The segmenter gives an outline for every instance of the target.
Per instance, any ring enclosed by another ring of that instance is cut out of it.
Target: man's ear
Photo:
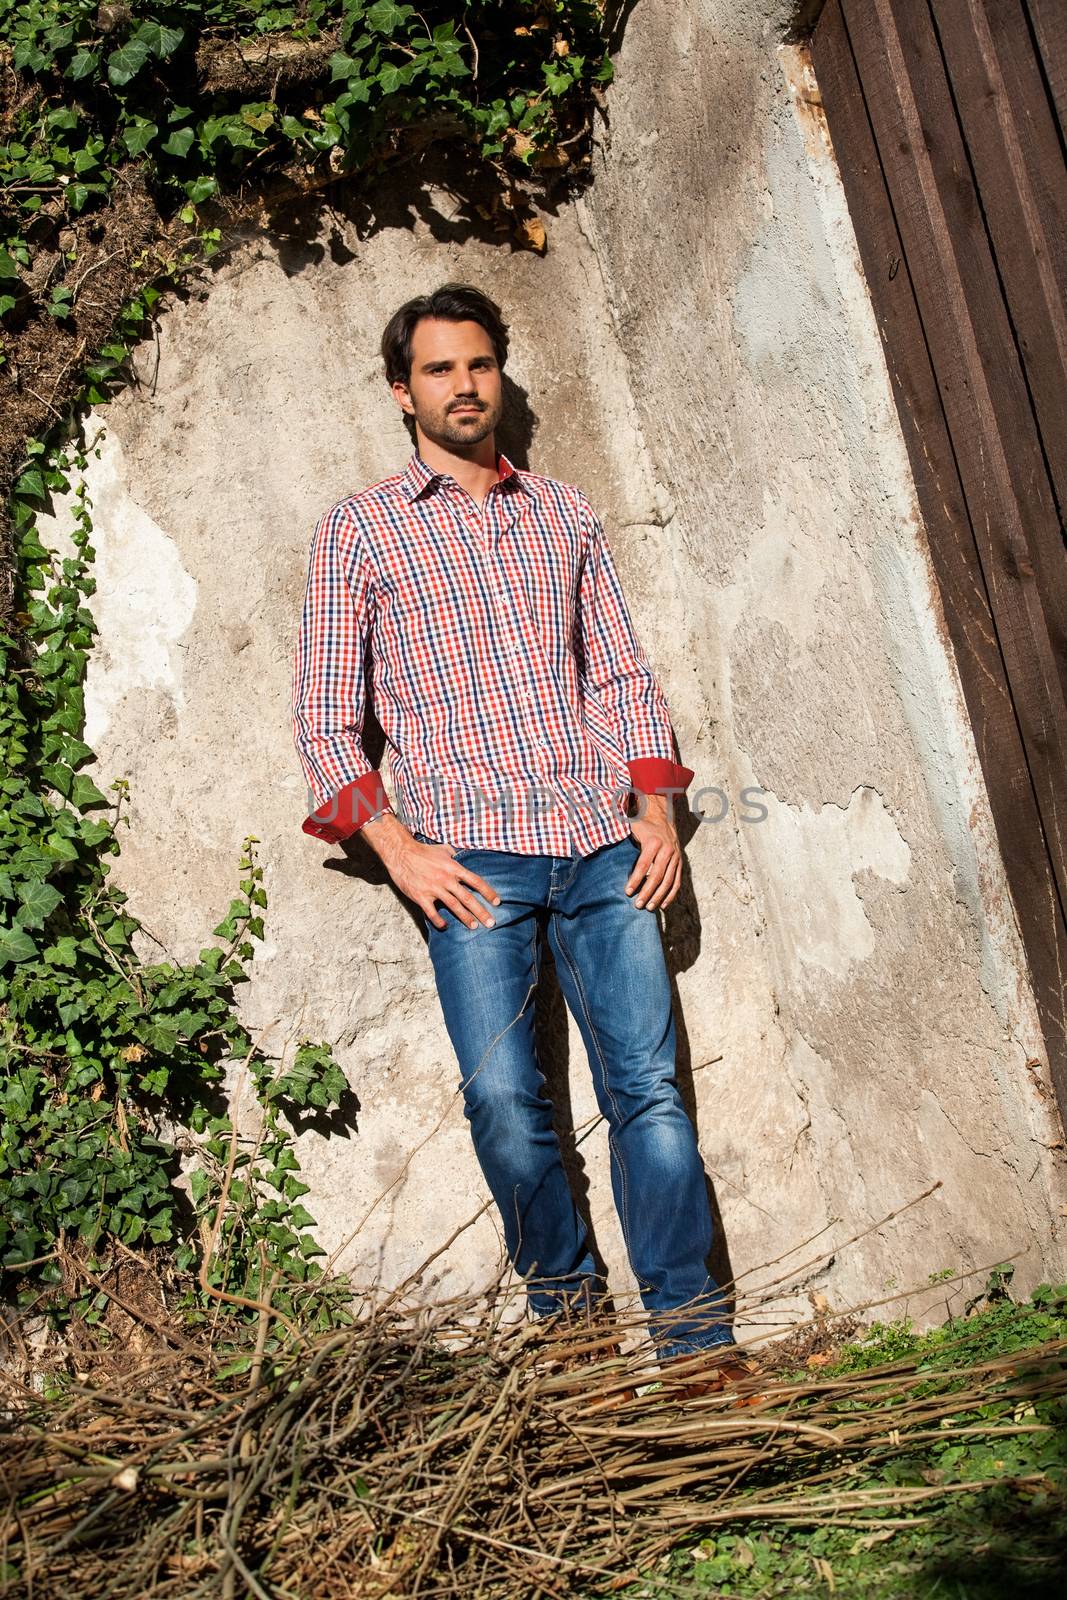
[[[408,415],[414,415],[414,408],[407,384],[400,380],[396,380],[391,386],[391,391],[398,406]]]

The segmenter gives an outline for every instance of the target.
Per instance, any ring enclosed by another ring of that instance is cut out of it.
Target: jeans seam
[[[537,943],[537,922],[535,916],[531,921],[530,959],[533,970],[533,979],[527,999],[532,992],[536,1014],[536,994],[539,977],[539,969]],[[516,1218],[516,1242],[514,1256],[516,1261],[521,1252],[522,1242],[522,1217],[518,1210],[516,1189],[512,1195],[512,1203],[515,1208]],[[539,1073],[540,1067],[536,1046],[536,1022],[534,1022],[532,1044],[535,1068]],[[524,1279],[530,1274],[520,1274]],[[525,1010],[524,1002],[520,1017]],[[539,1264],[535,1262],[531,1270]]]
[[[556,919],[556,930],[558,939],[574,981],[584,1017],[594,1044],[603,1079],[605,1092],[613,1110],[616,1122],[621,1122],[619,1107],[611,1086],[608,1070],[596,1027],[592,1019],[580,973],[563,935],[558,912],[553,914]],[[629,1202],[629,1186],[627,1168],[613,1128],[609,1124],[609,1148],[614,1150],[622,1180],[623,1203],[619,1220],[628,1254],[632,1262],[631,1244],[627,1221]]]

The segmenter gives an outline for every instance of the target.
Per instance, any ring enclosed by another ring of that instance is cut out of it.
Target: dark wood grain
[[[1053,552],[1056,570],[1067,579],[1063,528],[1067,496],[1067,172],[1054,113],[1028,28],[1023,0],[929,0],[1016,344],[1023,362],[1035,417],[1056,500],[1059,526]],[[1062,22],[1067,30],[1067,4],[1062,5]]]
[[[1067,141],[1067,23],[1064,0],[1026,0],[1026,8],[1037,50],[1063,137]]]
[[[811,40],[812,59],[886,354],[943,603],[1038,1003],[1061,1110],[1067,1115],[1067,928],[1063,894],[1064,699],[1053,634],[1064,627],[1064,613],[1049,617],[1030,553],[1034,506],[1020,510],[1018,494],[1031,492],[1033,476],[1045,474],[1035,494],[1044,517],[1058,521],[1027,391],[932,21],[925,0],[896,4],[829,0]],[[1009,405],[989,391],[1001,386],[1003,362],[1016,365]],[[1000,323],[993,331],[974,327],[975,316]],[[985,251],[980,267],[959,257]],[[1053,579],[1062,594],[1063,569]]]
[[[911,0],[845,0],[843,12],[905,252],[954,450],[1027,753],[1050,856],[1063,902],[1067,902],[1067,578],[1060,530],[1021,367],[928,8]]]

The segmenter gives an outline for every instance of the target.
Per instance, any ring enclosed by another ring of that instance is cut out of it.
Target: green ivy
[[[467,4],[399,4],[394,0],[306,0],[294,6],[266,5],[257,0],[97,5],[96,0],[0,0],[0,33],[14,71],[34,90],[8,119],[7,143],[0,145],[0,318],[18,324],[35,309],[64,320],[74,311],[74,293],[50,286],[40,304],[26,276],[34,251],[31,223],[44,206],[73,218],[107,199],[117,173],[132,162],[144,167],[162,210],[193,222],[196,207],[226,186],[294,166],[335,176],[360,171],[404,129],[437,124],[461,137],[488,160],[510,159],[518,168],[567,168],[566,147],[590,88],[611,78],[600,7],[591,0],[467,0]],[[261,93],[245,95],[238,86],[242,72],[259,78]],[[272,40],[285,48],[274,63],[264,54]],[[304,51],[311,75],[298,65]]]
[[[292,7],[254,0],[138,4],[112,0],[0,0],[0,331],[15,340],[36,318],[78,335],[80,219],[97,217],[105,239],[115,183],[134,171],[145,179],[163,225],[175,218],[187,232],[127,263],[134,291],[100,346],[83,354],[58,427],[26,444],[11,500],[17,587],[16,612],[0,644],[0,1274],[28,1293],[63,1285],[72,1242],[99,1267],[113,1247],[158,1247],[199,1278],[201,1294],[239,1306],[270,1293],[279,1309],[312,1294],[319,1316],[338,1317],[344,1285],[324,1282],[291,1130],[301,1111],[338,1109],[346,1083],[328,1047],[306,1039],[281,1063],[262,1052],[239,1018],[236,1001],[262,930],[266,900],[253,837],[244,842],[238,895],[193,964],[146,959],[147,938],[111,877],[128,790],[121,778],[104,795],[85,770],[94,754],[84,740],[84,674],[93,638],[92,515],[82,474],[88,463],[79,419],[128,381],[128,354],[156,318],[161,291],[219,248],[220,234],[197,211],[211,197],[283,171],[314,182],[366,170],[402,146],[406,133],[458,137],[502,175],[573,170],[588,131],[589,95],[610,77],[601,8],[591,0],[469,0],[464,4],[300,0]],[[57,493],[73,495],[73,554],[58,558],[42,544],[37,519]],[[259,1134],[247,1139],[231,1123],[225,1092],[246,1073],[261,1109]],[[92,1321],[104,1305],[94,1289],[82,1291],[76,1308]]]
[[[269,1272],[297,1284],[316,1277],[318,1255],[285,1109],[338,1107],[347,1085],[328,1048],[303,1040],[290,1064],[276,1062],[259,1050],[235,1011],[236,988],[245,981],[267,902],[253,837],[245,840],[238,894],[194,964],[144,960],[139,951],[140,926],[111,877],[129,785],[119,778],[106,796],[83,770],[94,754],[83,739],[85,670],[96,626],[87,602],[94,591],[91,512],[84,479],[71,480],[88,465],[84,451],[35,444],[15,490],[21,641],[0,630],[0,754],[0,1267],[53,1284],[63,1281],[61,1244],[77,1240],[97,1252],[109,1242],[173,1247],[179,1269],[197,1263],[207,1229],[216,1234],[205,1280],[226,1293],[255,1297]],[[220,1095],[227,1072],[247,1070],[264,1114],[257,1140],[239,1140]],[[47,496],[72,491],[72,554],[60,559],[41,543],[36,517]],[[179,1152],[164,1130],[177,1122],[187,1129],[191,1171],[181,1185]]]

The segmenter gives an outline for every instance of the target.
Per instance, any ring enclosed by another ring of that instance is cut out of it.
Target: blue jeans
[[[527,1285],[530,1309],[540,1317],[604,1292],[563,1166],[534,1040],[534,997],[539,971],[539,921],[544,919],[561,989],[583,1036],[600,1110],[607,1122],[613,1194],[631,1264],[660,1358],[733,1342],[721,1291],[704,1265],[712,1244],[712,1218],[695,1133],[678,1094],[675,1075],[675,1023],[657,915],[638,907],[624,888],[640,849],[631,835],[582,857],[541,856],[469,847],[453,851],[456,859],[483,877],[501,896],[494,927],[469,928],[446,907],[437,906],[447,925],[440,930],[427,920],[430,953],[447,1030],[458,1059],[465,1104],[479,1163],[501,1216],[509,1257]]]

